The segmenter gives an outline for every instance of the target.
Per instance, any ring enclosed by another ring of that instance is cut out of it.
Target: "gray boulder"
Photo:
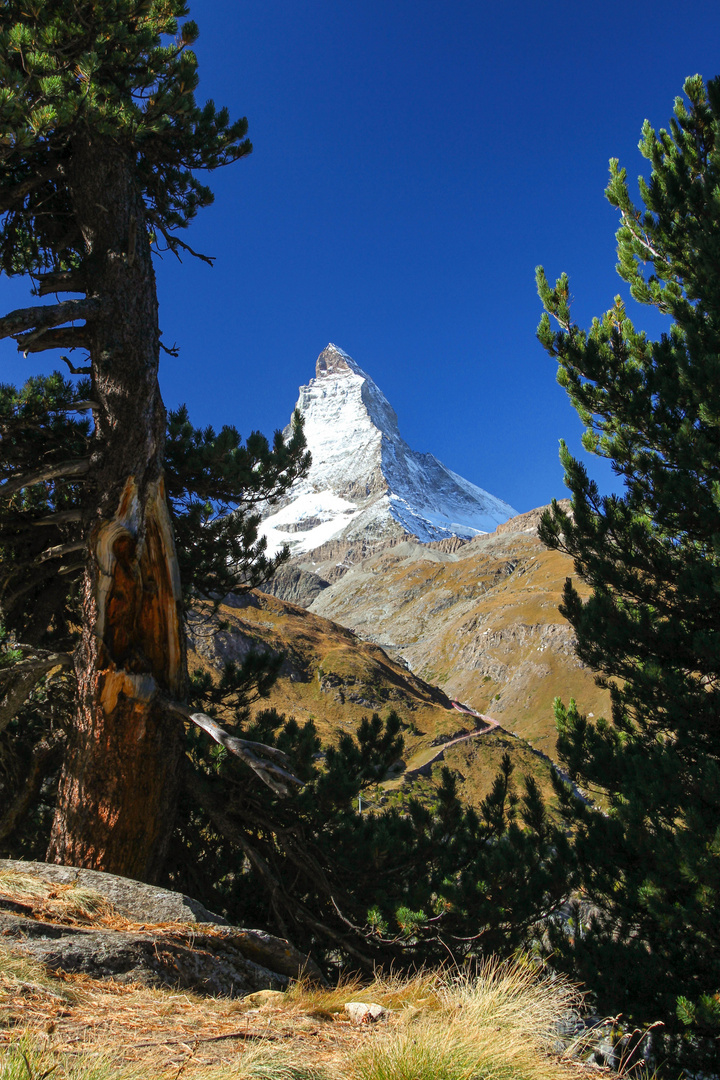
[[[0,874],[7,874],[0,886],[0,934],[9,948],[54,970],[85,973],[93,977],[186,989],[213,995],[242,996],[262,990],[284,990],[291,979],[303,976],[324,981],[317,966],[285,940],[258,930],[233,927],[188,896],[98,871],[15,860],[0,860]],[[22,874],[53,885],[89,888],[111,904],[117,917],[117,928],[100,919],[69,920],[19,888],[13,891],[13,874]]]

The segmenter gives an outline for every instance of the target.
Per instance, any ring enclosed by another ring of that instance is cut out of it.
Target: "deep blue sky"
[[[645,165],[636,148],[643,119],[664,127],[687,74],[720,75],[720,11],[716,3],[630,0],[597,3],[457,0],[194,0],[190,14],[199,24],[200,102],[209,97],[249,119],[254,155],[210,177],[217,202],[198,217],[186,237],[193,246],[218,258],[214,268],[166,255],[158,270],[164,341],[182,346],[179,360],[163,357],[161,382],[168,406],[186,401],[198,425],[235,423],[245,436],[254,427],[269,433],[287,422],[300,385],[313,376],[315,357],[330,340],[342,347],[373,377],[398,412],[401,432],[414,449],[431,452],[453,469],[524,511],[564,493],[556,448],[561,435],[578,449],[580,426],[534,333],[541,309],[534,290],[534,266],[543,262],[550,277],[568,271],[580,323],[605,310],[624,287],[614,272],[616,214],[603,198],[609,157],[618,156],[633,180]],[[17,363],[6,345],[3,378],[19,380],[37,369],[38,360]],[[3,282],[5,311],[23,300],[18,284]],[[590,467],[606,488],[610,476],[599,464]]]

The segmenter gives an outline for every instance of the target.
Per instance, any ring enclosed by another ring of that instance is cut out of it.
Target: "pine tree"
[[[57,770],[72,723],[72,703],[76,685],[72,655],[78,643],[81,618],[79,586],[82,580],[84,545],[81,532],[82,484],[51,481],[23,487],[17,484],[38,461],[52,464],[87,456],[93,436],[91,425],[74,410],[85,405],[77,397],[89,388],[85,379],[77,385],[58,374],[32,377],[20,391],[9,385],[0,387],[0,583],[0,604],[4,619],[5,662],[0,663],[0,841],[9,853],[42,858],[48,843],[48,817],[56,805]],[[164,474],[176,546],[184,627],[197,617],[197,604],[207,600],[204,622],[227,592],[241,592],[267,579],[288,555],[284,550],[269,559],[258,534],[257,504],[275,501],[308,465],[300,416],[295,415],[289,440],[276,432],[273,447],[256,431],[243,446],[236,428],[195,430],[184,407],[169,415],[164,460]],[[252,692],[266,693],[278,666],[277,658],[266,655],[251,657],[237,678]],[[58,556],[79,554],[82,560],[57,567]],[[192,704],[202,713],[205,704],[196,693]]]
[[[573,501],[570,513],[555,504],[540,527],[543,542],[572,555],[577,573],[593,590],[584,602],[568,578],[561,610],[576,631],[578,656],[595,670],[611,694],[611,719],[591,721],[574,704],[557,706],[560,753],[573,777],[603,786],[611,799],[607,816],[564,796],[578,824],[576,850],[585,889],[600,911],[573,943],[555,943],[598,997],[600,1010],[623,1011],[639,1022],[663,1021],[667,1030],[701,1053],[697,1036],[720,1027],[720,199],[720,82],[691,77],[684,84],[687,101],[677,98],[669,132],[644,125],[639,149],[651,164],[650,180],[639,179],[642,210],[631,202],[624,170],[612,159],[607,198],[620,212],[618,271],[634,299],[668,317],[668,329],[655,342],[634,327],[621,298],[585,332],[571,321],[568,276],[551,288],[541,267],[537,286],[546,311],[539,327],[539,339],[559,364],[558,377],[586,427],[584,448],[610,461],[623,493],[605,497],[563,444],[561,457]]]
[[[59,0],[26,4],[11,0],[0,7],[0,266],[6,274],[30,274],[39,296],[66,292],[77,297],[14,311],[0,320],[0,335],[13,337],[25,354],[56,348],[81,351],[88,361],[70,371],[89,375],[88,402],[94,420],[84,455],[25,463],[2,486],[3,499],[22,491],[27,510],[39,485],[52,485],[52,520],[35,537],[61,539],[36,552],[37,566],[55,566],[58,577],[82,575],[79,596],[82,637],[73,654],[77,683],[77,708],[68,738],[48,858],[148,879],[159,872],[169,839],[179,788],[183,740],[182,703],[187,689],[181,594],[172,523],[163,471],[166,418],[157,380],[160,340],[152,251],[164,247],[178,254],[193,251],[177,234],[213,196],[196,174],[234,161],[250,152],[245,119],[231,123],[226,110],[196,105],[197,63],[191,47],[198,33],[194,23],[177,21],[188,13],[183,0]],[[75,515],[76,535],[63,541],[69,513]],[[65,489],[78,492],[71,512],[65,508]]]

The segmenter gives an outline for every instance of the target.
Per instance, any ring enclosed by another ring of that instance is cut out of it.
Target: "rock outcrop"
[[[322,980],[318,967],[286,941],[258,930],[234,927],[187,896],[102,872],[35,862],[0,860],[0,933],[6,947],[51,969],[153,986],[178,987],[209,995],[242,996],[261,990],[281,990],[301,975]]]

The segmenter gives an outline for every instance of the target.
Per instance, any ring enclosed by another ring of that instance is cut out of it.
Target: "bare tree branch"
[[[65,270],[39,275],[38,295],[43,296],[54,293],[67,292],[86,292],[86,287],[81,274],[75,270]]]
[[[17,309],[0,319],[0,338],[18,335],[25,331],[33,329],[37,331],[50,327],[54,327],[70,321],[87,318],[97,313],[101,306],[100,301],[92,297],[74,300],[65,300],[56,304]]]
[[[92,370],[92,366],[79,367],[75,367],[71,362],[67,356],[61,356],[60,360],[64,362],[68,367],[71,373],[75,375],[86,374],[91,374]]]
[[[53,329],[38,330],[16,338],[18,350],[25,354],[34,353],[56,348],[88,348],[88,338],[84,327],[62,327]],[[83,372],[75,370],[76,375]]]
[[[49,515],[32,522],[33,526],[46,526],[80,522],[82,518],[81,511],[79,510],[68,510]]]
[[[60,567],[57,571],[58,575],[68,575],[85,569],[86,561],[81,561],[68,566]]]
[[[303,786],[303,782],[281,766],[265,759],[269,758],[288,763],[287,757],[282,751],[264,744],[240,739],[229,734],[210,717],[203,713],[193,712],[188,708],[173,701],[166,700],[165,704],[173,711],[187,719],[206,732],[217,742],[243,761],[277,794],[284,796],[289,794],[289,785]]]
[[[4,498],[24,488],[39,483],[59,479],[75,479],[85,475],[89,470],[90,464],[89,459],[75,459],[43,467],[32,472],[12,477],[0,485],[0,498]]]
[[[170,233],[153,214],[147,216],[152,223],[154,228],[161,232],[169,248],[179,261],[182,261],[177,249],[179,248],[212,266],[216,257],[207,256],[197,252],[185,242]]]
[[[66,653],[46,653],[41,656],[37,656],[21,661],[6,668],[0,669],[0,687],[10,684],[4,698],[0,703],[0,733],[4,730],[27,699],[34,687],[47,672],[57,667],[68,668],[73,666],[73,657]]]
[[[34,560],[38,563],[42,563],[51,559],[62,558],[66,555],[86,549],[86,540],[82,540],[76,541],[61,545],[56,545],[45,550]]]

